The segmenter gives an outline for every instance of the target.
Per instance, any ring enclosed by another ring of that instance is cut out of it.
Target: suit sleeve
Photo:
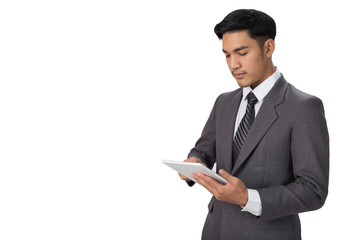
[[[188,155],[188,158],[192,157],[196,157],[197,158],[207,165],[208,168],[212,169],[216,161],[216,105],[220,97],[216,100],[212,110],[200,137],[196,143],[194,148],[192,149]]]
[[[300,106],[293,124],[291,139],[291,152],[293,167],[294,181],[287,185],[283,185],[260,189],[258,189],[261,198],[262,206],[262,215],[259,220],[262,221],[270,221],[285,216],[318,209],[322,207],[328,194],[329,168],[329,138],[323,105],[320,99],[314,97],[304,102]]]

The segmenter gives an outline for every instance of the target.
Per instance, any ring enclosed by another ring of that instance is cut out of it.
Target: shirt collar
[[[279,69],[278,71],[278,67],[276,67],[276,69],[274,73],[259,85],[254,89],[253,90],[250,86],[246,87],[243,88],[243,100],[245,100],[248,94],[252,91],[258,100],[258,102],[262,102],[265,97],[274,85],[278,79],[281,75]]]

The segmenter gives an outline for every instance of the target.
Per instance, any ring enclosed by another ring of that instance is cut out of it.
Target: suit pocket
[[[287,216],[275,220],[269,221],[261,221],[257,218],[255,218],[253,219],[254,225],[255,228],[260,229],[268,229],[285,230],[289,230],[294,228],[294,220],[295,216]]]
[[[212,198],[209,203],[208,205],[208,209],[209,213],[211,213],[213,209],[215,202],[215,197],[212,197]]]

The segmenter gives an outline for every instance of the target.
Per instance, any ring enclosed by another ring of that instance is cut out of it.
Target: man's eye
[[[231,56],[229,55],[225,55],[226,58],[229,58]]]
[[[244,53],[239,53],[240,56],[244,56],[247,55],[248,52]]]

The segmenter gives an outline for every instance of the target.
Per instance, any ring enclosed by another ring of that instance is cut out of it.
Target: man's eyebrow
[[[242,46],[237,48],[233,50],[232,51],[232,52],[236,52],[241,50],[249,48],[248,46]],[[226,50],[222,49],[222,50],[224,53],[228,53]]]

